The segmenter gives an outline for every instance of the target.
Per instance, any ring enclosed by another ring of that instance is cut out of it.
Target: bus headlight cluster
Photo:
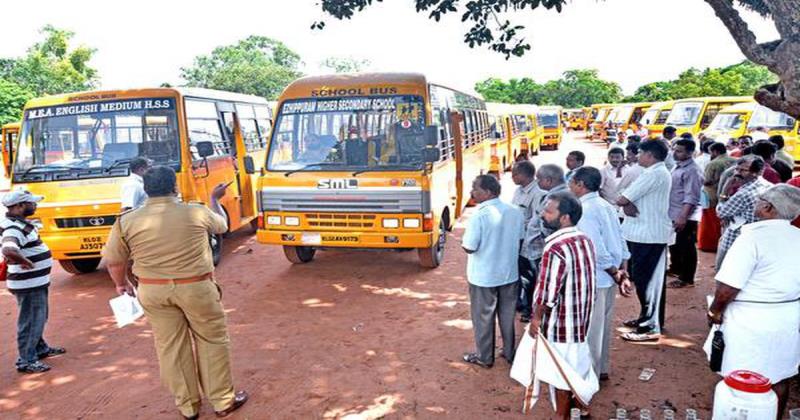
[[[267,216],[266,220],[268,225],[272,225],[274,226],[283,224],[287,226],[300,226],[300,218],[296,216],[287,216],[282,218],[281,216]]]
[[[419,228],[421,224],[419,218],[405,218],[401,219],[397,218],[383,218],[382,221],[382,227],[392,229],[399,228],[402,220],[402,224],[403,228],[414,229]]]

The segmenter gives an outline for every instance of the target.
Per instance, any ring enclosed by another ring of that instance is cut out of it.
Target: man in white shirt
[[[515,163],[512,169],[512,180],[518,186],[514,193],[512,204],[518,207],[522,213],[524,226],[527,226],[542,198],[545,193],[539,189],[535,179],[536,170],[534,164],[527,159]],[[518,267],[520,283],[520,291],[517,303],[517,310],[521,315],[521,322],[529,322],[532,305],[532,297],[539,267],[533,265],[522,251],[518,258]]]
[[[642,142],[640,146],[639,163],[644,169],[641,175],[627,188],[623,191],[617,202],[623,209],[626,216],[622,226],[623,236],[628,243],[628,247],[631,254],[630,265],[631,279],[635,285],[641,308],[639,318],[627,321],[623,324],[635,330],[622,336],[627,341],[658,341],[664,321],[666,270],[666,252],[673,230],[672,223],[668,214],[671,185],[671,176],[664,163],[670,149],[663,140],[651,140]]]
[[[782,418],[788,395],[789,379],[796,375],[800,364],[800,279],[800,262],[796,255],[796,245],[800,240],[800,231],[789,223],[800,214],[800,189],[786,184],[777,184],[758,194],[754,214],[760,220],[743,226],[741,234],[734,243],[716,276],[717,286],[714,299],[708,311],[708,320],[719,326],[724,335],[725,344],[720,373],[724,376],[735,370],[744,369],[760,373],[769,379],[778,398],[778,418]],[[703,349],[710,354],[712,331]]]
[[[150,161],[143,157],[136,157],[129,164],[130,176],[123,185],[121,191],[121,202],[122,212],[138,208],[144,204],[147,198],[144,188],[143,175],[150,167]]]
[[[596,268],[595,296],[587,340],[591,351],[594,370],[602,380],[607,380],[609,373],[609,349],[611,341],[614,302],[616,295],[615,283],[623,296],[629,296],[634,292],[627,273],[627,261],[630,256],[626,243],[622,236],[622,232],[616,208],[598,195],[603,177],[595,167],[582,167],[576,171],[569,184],[569,189],[581,200],[582,216],[577,225],[578,230],[584,233],[594,245]]]
[[[620,190],[620,183],[630,169],[625,162],[625,151],[617,147],[610,149],[607,155],[607,164],[600,171],[602,177],[602,181],[599,192],[600,196],[612,205],[617,209],[616,202],[619,196]]]

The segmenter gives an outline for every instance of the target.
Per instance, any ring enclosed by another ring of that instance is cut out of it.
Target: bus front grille
[[[347,214],[325,213],[306,213],[304,215],[307,224],[312,227],[339,228],[365,228],[369,229],[374,227],[376,215]]]
[[[59,218],[55,219],[57,227],[62,229],[69,228],[93,228],[105,226],[111,226],[115,223],[117,216],[115,215],[108,215],[104,216],[79,217],[69,218]]]
[[[357,214],[372,213],[430,213],[430,196],[428,192],[420,189],[388,188],[383,188],[379,190],[357,189],[351,190],[324,190],[296,188],[267,188],[262,190],[259,202],[259,211],[310,213],[353,213]]]

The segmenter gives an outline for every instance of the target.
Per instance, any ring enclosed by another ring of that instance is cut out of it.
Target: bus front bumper
[[[79,231],[67,232],[58,231],[52,232],[41,232],[40,235],[43,242],[47,245],[51,252],[54,259],[59,260],[90,258],[99,258],[108,238],[111,229],[88,229]]]
[[[354,232],[268,230],[260,229],[257,233],[258,243],[297,246],[326,247],[357,248],[429,248],[432,244],[432,232]]]

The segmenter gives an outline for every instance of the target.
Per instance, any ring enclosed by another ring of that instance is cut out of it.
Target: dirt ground
[[[460,362],[460,355],[473,345],[465,271],[466,256],[458,246],[464,229],[460,223],[448,239],[445,263],[431,272],[418,267],[416,253],[335,251],[319,252],[313,264],[291,266],[278,247],[259,245],[251,234],[239,231],[226,240],[224,260],[218,269],[232,342],[234,378],[237,388],[249,391],[252,400],[232,418],[249,419],[346,418],[521,418],[523,388],[508,377],[509,367],[501,358],[491,370],[480,369]],[[0,296],[0,418],[82,419],[87,418],[179,418],[169,394],[160,384],[151,331],[146,321],[117,330],[107,301],[116,294],[106,271],[74,277],[56,268],[50,292],[50,320],[45,334],[49,343],[66,347],[68,354],[51,360],[52,372],[24,377],[14,371],[16,306],[13,297],[3,288]],[[632,345],[615,338],[612,344],[612,374],[592,403],[593,418],[608,419],[620,405],[632,413],[640,408],[654,409],[659,417],[663,407],[698,409],[701,418],[710,418],[713,390],[718,378],[709,372],[701,347],[707,333],[704,296],[712,291],[712,254],[701,254],[697,288],[669,291],[665,337],[658,344]],[[562,163],[568,150],[586,151],[589,164],[601,165],[606,148],[570,136],[558,152],[544,152],[533,161]],[[616,321],[628,319],[639,310],[635,299],[617,298]],[[552,412],[543,399],[533,413],[533,418],[548,418]],[[657,369],[651,381],[642,383],[637,376],[646,366]],[[202,416],[213,417],[212,408],[205,404]],[[513,186],[506,178],[504,195],[511,193]]]

